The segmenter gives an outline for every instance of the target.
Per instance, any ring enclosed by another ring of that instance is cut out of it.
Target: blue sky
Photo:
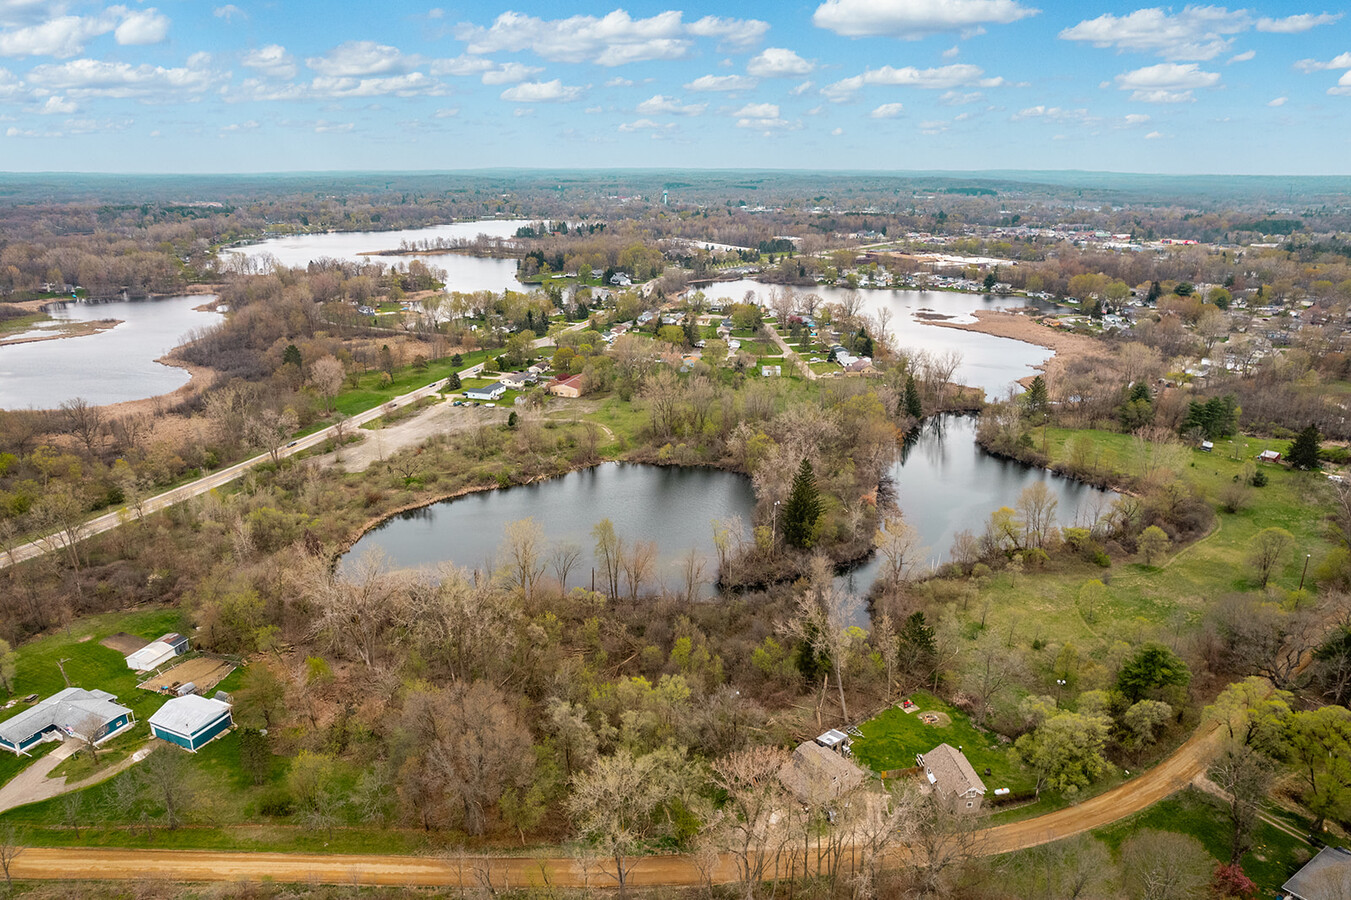
[[[223,172],[366,169],[408,170],[495,167],[708,167],[840,169],[1074,169],[1174,173],[1351,174],[1351,17],[1321,0],[1287,0],[1248,7],[1196,6],[1149,7],[1021,0],[870,0],[593,4],[522,2],[433,6],[427,3],[162,0],[113,4],[75,0],[0,0],[0,171]]]

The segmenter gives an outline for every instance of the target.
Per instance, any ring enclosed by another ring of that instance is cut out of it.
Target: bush
[[[263,794],[259,801],[258,810],[261,815],[277,818],[290,816],[294,811],[294,803],[288,791],[282,787],[275,787]]]

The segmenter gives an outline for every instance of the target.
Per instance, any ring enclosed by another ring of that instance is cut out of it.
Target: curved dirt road
[[[11,866],[13,877],[23,879],[78,880],[160,879],[178,882],[256,881],[415,886],[521,887],[530,885],[584,888],[615,887],[611,864],[565,857],[382,856],[79,848],[26,848]],[[1222,732],[1215,723],[1206,723],[1174,753],[1156,767],[1126,783],[1077,805],[1028,820],[992,827],[979,832],[979,853],[997,854],[1030,847],[1090,831],[1143,810],[1186,786],[1203,772],[1219,746]],[[710,876],[715,883],[736,881],[737,874],[733,857],[724,854],[706,876],[691,856],[674,855],[644,858],[635,865],[628,879],[631,886],[697,886]],[[904,846],[891,853],[890,862],[901,863],[909,856]]]

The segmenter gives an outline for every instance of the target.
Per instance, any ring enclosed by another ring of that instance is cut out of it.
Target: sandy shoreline
[[[84,336],[100,333],[111,329],[122,323],[123,320],[111,319],[71,323],[54,327],[46,334],[29,336],[12,339],[0,339],[0,347],[55,340]]]
[[[1049,327],[1027,316],[1000,311],[983,310],[972,313],[978,320],[973,323],[961,323],[926,321],[927,325],[975,332],[1023,341],[1053,350],[1054,355],[1044,363],[1036,367],[1045,373],[1046,379],[1051,382],[1057,381],[1069,363],[1075,360],[1102,356],[1104,351],[1095,340],[1087,336],[1070,333]],[[1025,386],[1036,376],[1026,376],[1018,381]]]

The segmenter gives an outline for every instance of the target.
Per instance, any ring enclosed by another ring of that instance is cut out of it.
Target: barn
[[[28,750],[45,740],[62,740],[68,736],[98,744],[134,725],[133,711],[114,702],[117,698],[108,692],[71,687],[63,690],[0,724],[0,747],[25,756]]]
[[[153,736],[195,752],[210,741],[230,728],[232,724],[230,704],[223,701],[190,694],[170,699],[154,714],[150,717],[149,722]]]
[[[140,672],[153,670],[176,656],[186,653],[189,648],[187,638],[177,633],[168,633],[138,650],[126,656],[127,665],[132,670]]]

